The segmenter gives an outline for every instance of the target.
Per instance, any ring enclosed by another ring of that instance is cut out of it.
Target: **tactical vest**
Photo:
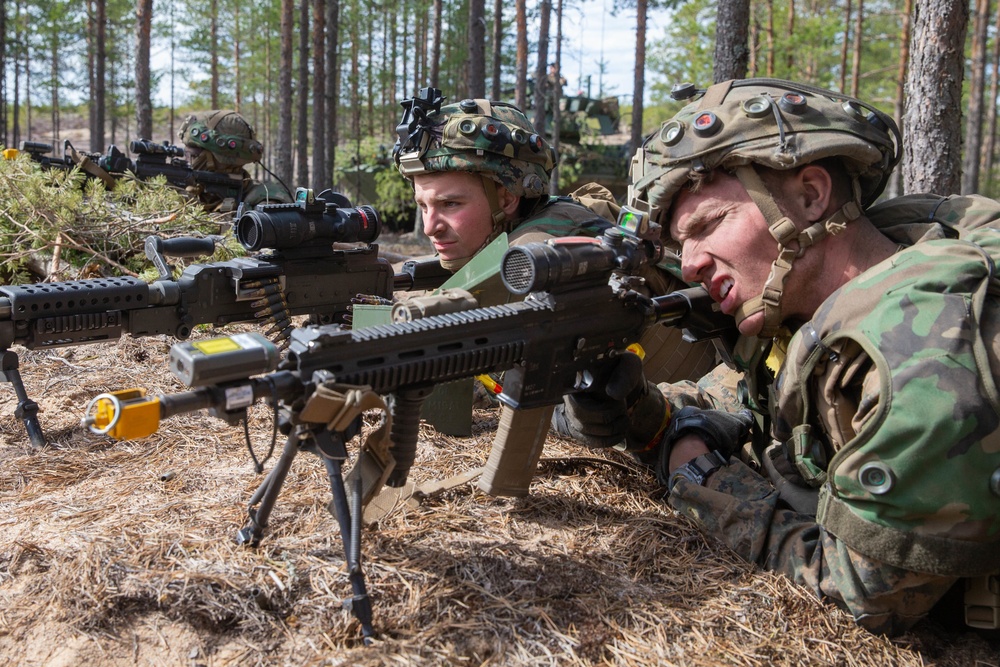
[[[772,392],[773,434],[806,482],[819,488],[817,522],[852,548],[869,557],[909,570],[951,576],[975,576],[1000,571],[1000,399],[995,379],[1000,373],[1000,284],[994,263],[1000,258],[1000,204],[984,198],[915,196],[897,199],[869,211],[870,219],[888,236],[901,244],[901,250],[836,291],[792,338]]]

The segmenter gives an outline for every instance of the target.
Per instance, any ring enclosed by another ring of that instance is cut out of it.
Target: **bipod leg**
[[[248,504],[248,512],[249,522],[236,534],[236,542],[241,545],[258,546],[267,525],[268,519],[278,495],[290,469],[292,462],[299,450],[299,439],[293,429],[287,438],[281,455],[252,496]]]
[[[341,467],[344,457],[336,458],[321,456],[328,473],[333,499],[330,505],[339,523],[353,596],[344,602],[344,606],[349,609],[361,624],[364,644],[371,645],[374,637],[371,600],[368,595],[361,565],[361,552],[360,547],[362,519],[361,515],[362,481],[359,476],[352,491],[353,517],[348,500]]]
[[[23,421],[27,434],[32,445],[40,448],[46,444],[46,440],[37,417],[38,405],[28,397],[19,372],[19,363],[16,353],[9,351],[4,351],[0,363],[0,372],[2,372],[3,380],[12,383],[18,402],[15,412],[15,417]]]

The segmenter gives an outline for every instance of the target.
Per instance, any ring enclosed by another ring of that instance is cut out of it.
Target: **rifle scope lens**
[[[367,206],[340,208],[328,206],[323,212],[307,213],[298,204],[261,205],[243,214],[237,222],[235,228],[237,239],[248,250],[255,251],[263,248],[284,249],[302,246],[315,246],[339,242],[372,242],[379,237],[381,229],[380,219],[374,208]]]
[[[606,281],[617,266],[616,254],[614,250],[601,244],[598,239],[565,237],[544,242],[534,242],[510,248],[504,256],[501,266],[501,279],[511,294],[524,295],[534,291],[550,291],[564,284],[580,285],[589,278],[596,282]]]

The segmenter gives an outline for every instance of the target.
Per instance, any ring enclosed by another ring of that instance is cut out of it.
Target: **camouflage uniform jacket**
[[[516,223],[508,236],[511,245],[518,245],[530,242],[545,240],[549,238],[579,235],[592,237],[600,234],[612,225],[612,221],[607,220],[586,207],[566,197],[549,197],[548,202],[535,209],[530,216]]]
[[[261,203],[289,203],[293,201],[283,187],[270,187],[266,184],[253,178],[247,171],[241,169],[238,173],[242,176],[242,202],[247,210]],[[232,198],[224,198],[214,193],[207,192],[202,185],[196,184],[187,187],[186,191],[200,200],[206,211],[211,212],[228,212],[235,211],[238,205]]]
[[[849,610],[860,624],[876,632],[901,633],[929,611],[958,578],[1000,572],[1000,397],[994,379],[1000,375],[1000,283],[993,266],[1000,257],[1000,204],[983,198],[914,196],[893,200],[869,212],[869,218],[902,247],[897,253],[841,287],[792,338],[772,388],[770,401],[777,487],[736,459],[712,475],[704,488],[681,480],[669,501],[748,560],[780,572]],[[783,484],[816,499],[815,509],[787,503]],[[671,402],[718,407],[705,393],[684,399],[668,390]]]

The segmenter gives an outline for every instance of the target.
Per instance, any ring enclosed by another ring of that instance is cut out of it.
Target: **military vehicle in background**
[[[393,163],[391,145],[379,144],[375,150],[364,151],[360,156],[352,156],[345,165],[339,158],[334,177],[334,189],[346,195],[351,202],[373,206],[378,210],[384,227],[391,232],[405,233],[413,231],[417,213],[411,188],[404,178],[400,176]]]
[[[629,130],[621,126],[619,103],[617,97],[592,98],[582,94],[562,97],[560,107],[559,155],[560,161],[559,189],[561,193],[568,193],[587,183],[596,182],[607,187],[621,202],[626,195],[629,163],[632,153]],[[552,142],[551,113],[547,117],[546,136]]]

